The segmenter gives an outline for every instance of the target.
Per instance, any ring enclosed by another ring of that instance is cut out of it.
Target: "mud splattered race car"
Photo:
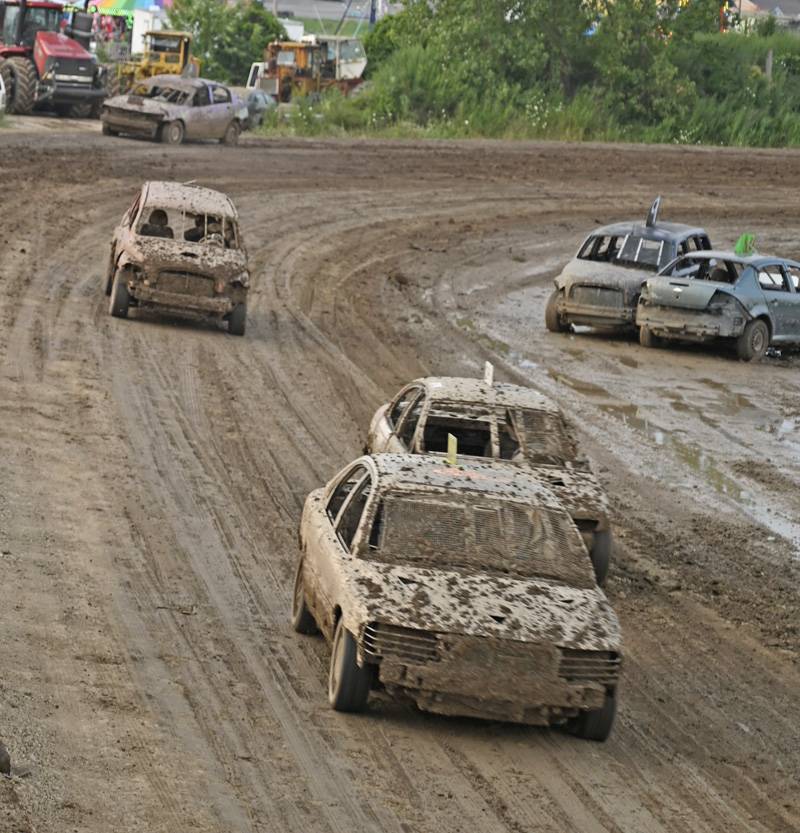
[[[329,703],[340,712],[364,710],[371,688],[381,688],[430,712],[542,725],[565,725],[581,737],[605,741],[613,726],[622,645],[617,617],[595,582],[581,536],[560,501],[534,474],[513,466],[476,462],[451,466],[436,457],[382,454],[360,458],[307,498],[300,526],[301,553],[293,594],[293,627],[302,634],[320,631],[332,645],[329,680]]]
[[[709,237],[703,228],[659,221],[660,197],[654,203],[645,222],[624,222],[598,228],[587,237],[574,259],[567,264],[555,281],[555,288],[547,303],[545,317],[546,328],[552,332],[568,332],[573,324],[610,329],[632,328],[635,324],[636,309],[641,287],[645,280],[680,255],[711,248]]]
[[[224,85],[198,78],[186,78],[175,75],[159,75],[138,83],[129,94],[112,97],[104,103],[101,114],[103,134],[108,135],[128,134],[141,136],[170,144],[180,144],[186,139],[215,139],[229,145],[236,145],[248,117],[247,106]]]
[[[637,315],[641,345],[648,347],[657,346],[660,339],[695,341],[725,340],[735,345],[739,358],[746,361],[763,356],[769,347],[800,343],[800,263],[782,258],[758,255],[742,257],[730,252],[709,251],[679,258],[665,268],[659,276],[649,279],[642,289]]]
[[[237,336],[245,333],[249,276],[247,258],[238,223],[238,214],[232,202],[226,195],[210,189],[170,182],[146,182],[114,233],[106,281],[106,293],[109,297],[109,312],[114,317],[127,318],[130,306],[153,306],[174,312],[227,321],[229,332]]]
[[[607,497],[586,459],[581,456],[573,432],[556,404],[536,390],[520,386],[459,377],[428,377],[414,380],[375,413],[370,426],[366,450],[372,453],[383,452],[433,454],[445,454],[448,449],[448,434],[455,436],[459,455],[514,463],[531,468],[544,484],[557,495],[569,512],[584,537],[600,585],[604,584],[612,555],[612,538]]]

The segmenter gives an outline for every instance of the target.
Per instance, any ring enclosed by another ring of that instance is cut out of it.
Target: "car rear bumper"
[[[167,308],[211,315],[224,316],[231,312],[234,306],[233,300],[226,296],[206,297],[163,291],[156,288],[138,285],[133,285],[131,289],[131,295],[141,303],[156,305]]]
[[[694,341],[707,341],[719,338],[737,338],[743,331],[747,321],[742,317],[732,317],[721,315],[712,315],[702,311],[680,310],[663,307],[640,306],[637,313],[636,322],[639,327],[646,326],[655,336],[667,339]]]

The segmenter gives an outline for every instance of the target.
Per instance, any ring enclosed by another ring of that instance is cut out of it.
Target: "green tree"
[[[193,33],[193,51],[202,62],[202,73],[205,77],[244,85],[252,62],[263,60],[264,48],[272,41],[287,37],[285,31],[279,21],[260,4],[251,0],[237,0],[232,5],[220,0],[176,0],[169,12],[170,26]]]

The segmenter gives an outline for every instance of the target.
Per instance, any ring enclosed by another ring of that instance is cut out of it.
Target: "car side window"
[[[759,284],[763,290],[770,291],[789,291],[788,283],[782,269],[778,264],[763,267],[758,273],[758,278]]]
[[[371,493],[371,477],[367,474],[356,486],[352,496],[346,504],[340,514],[336,529],[337,534],[342,544],[347,550],[351,551],[354,539],[362,519],[367,502]]]
[[[793,287],[795,292],[800,292],[800,268],[796,267],[789,267],[787,271],[788,273],[789,279]]]
[[[404,413],[411,403],[419,393],[419,388],[413,387],[399,394],[391,408],[389,416],[389,420],[393,429],[397,428]]]
[[[215,86],[213,89],[213,104],[219,104],[230,103],[231,99],[229,91],[223,87]]]
[[[403,419],[398,431],[398,437],[404,443],[407,448],[410,448],[421,415],[425,400],[424,394],[420,393],[418,397],[410,407]]]
[[[210,104],[209,88],[204,85],[198,89],[194,95],[192,102],[193,106],[198,107],[206,106]]]
[[[347,499],[353,490],[363,479],[367,473],[367,468],[361,464],[349,472],[334,490],[329,498],[326,511],[331,522],[335,523],[342,508]]]

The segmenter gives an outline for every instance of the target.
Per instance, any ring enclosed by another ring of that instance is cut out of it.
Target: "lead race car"
[[[601,741],[607,738],[614,722],[621,657],[620,623],[602,591],[596,586],[581,536],[560,501],[530,471],[487,461],[449,465],[439,457],[383,454],[359,458],[306,499],[300,527],[301,554],[294,584],[292,619],[294,630],[310,635],[319,630],[332,645],[328,689],[329,702],[336,711],[365,710],[371,688],[409,699],[424,711],[540,725],[563,725],[581,737]]]
[[[534,389],[510,384],[494,382],[492,365],[488,365],[485,380],[451,377],[428,377],[415,380],[401,389],[391,402],[378,409],[371,422],[365,451],[376,452],[443,454],[448,450],[448,434],[456,439],[458,453],[468,457],[501,461],[530,468],[564,504],[583,535],[599,585],[605,584],[612,554],[612,538],[607,497],[588,461],[580,452],[573,431],[556,403]]]
[[[763,356],[769,347],[800,343],[800,262],[777,257],[756,254],[740,255],[735,252],[709,251],[680,257],[671,263],[657,276],[648,280],[642,289],[636,316],[641,344],[646,347],[657,346],[661,339],[696,342],[725,341],[735,345],[739,358],[746,361]]]
[[[639,293],[644,281],[679,255],[712,248],[705,229],[682,224],[661,222],[658,217],[662,200],[659,196],[653,203],[645,223],[629,221],[598,228],[587,237],[573,260],[569,262],[555,280],[555,288],[548,301],[545,312],[545,323],[550,332],[568,332],[573,324],[605,329],[625,329],[634,327]]]

